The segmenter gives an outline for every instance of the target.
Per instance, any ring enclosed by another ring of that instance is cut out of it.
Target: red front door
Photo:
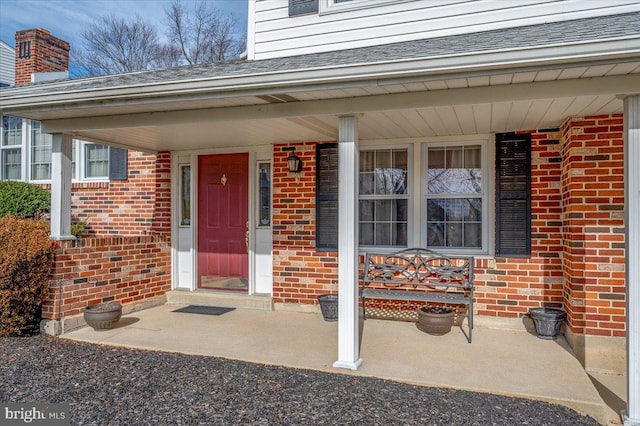
[[[216,155],[199,156],[198,163],[198,287],[203,288],[243,291],[248,290],[248,251],[247,247],[248,199],[248,154],[222,154]]]

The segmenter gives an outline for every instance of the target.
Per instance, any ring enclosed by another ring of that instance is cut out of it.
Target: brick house
[[[250,1],[247,60],[17,87],[0,91],[2,113],[39,121],[52,138],[53,237],[61,240],[53,287],[60,290],[50,303],[49,318],[70,327],[85,304],[109,300],[143,306],[168,300],[296,310],[317,310],[317,295],[330,292],[340,294],[338,368],[359,367],[359,310],[357,294],[359,255],[371,249],[393,251],[416,246],[475,256],[475,311],[478,322],[516,327],[532,306],[561,306],[568,312],[566,338],[585,367],[637,374],[640,289],[638,259],[640,135],[640,3],[636,1],[580,2],[460,2],[327,0]],[[107,183],[97,200],[113,206],[100,229],[114,236],[68,241],[71,212],[71,139],[75,138],[156,154],[147,190],[133,190],[137,177],[130,153],[127,181]],[[640,391],[630,380],[629,403],[631,418],[638,417]],[[302,170],[290,171],[288,159],[294,155],[301,160]],[[509,174],[504,165],[517,164],[520,174]],[[113,191],[127,192],[132,208]],[[466,174],[468,184],[460,185],[460,173]]]

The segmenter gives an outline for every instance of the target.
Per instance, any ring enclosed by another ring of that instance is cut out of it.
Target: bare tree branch
[[[234,16],[212,7],[205,0],[195,4],[191,10],[187,10],[183,3],[178,0],[174,0],[169,8],[165,10],[169,41],[182,52],[184,63],[192,65],[202,63],[218,62],[238,57],[245,49],[244,37],[237,35],[238,21]]]
[[[161,61],[163,52],[156,29],[145,22],[137,15],[129,20],[110,15],[95,22],[90,29],[83,31],[81,35],[85,43],[84,49],[76,54],[77,60],[86,70],[89,75],[96,75],[122,73],[156,68]]]

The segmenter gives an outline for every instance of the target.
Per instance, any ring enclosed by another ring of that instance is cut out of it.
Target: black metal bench
[[[446,256],[427,249],[413,248],[391,254],[373,253],[366,253],[363,271],[362,286],[360,290],[365,320],[366,318],[366,299],[407,300],[467,305],[468,329],[467,339],[471,344],[473,324],[473,277],[474,257],[456,257]]]

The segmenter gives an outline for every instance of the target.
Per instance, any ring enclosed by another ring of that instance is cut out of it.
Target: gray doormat
[[[172,311],[173,312],[184,313],[199,314],[210,315],[214,315],[218,316],[234,310],[236,308],[219,307],[211,306],[204,306],[191,305]]]

